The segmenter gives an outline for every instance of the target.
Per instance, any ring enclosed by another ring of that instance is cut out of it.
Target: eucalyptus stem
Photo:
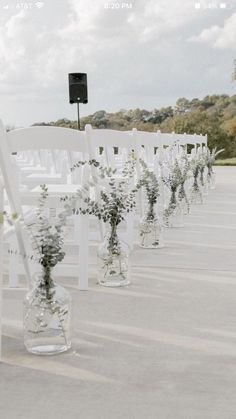
[[[193,189],[196,191],[200,190],[199,189],[198,180],[198,176],[194,176]]]
[[[203,167],[202,169],[201,167],[200,173],[200,177],[201,185],[204,186],[204,173],[205,167]]]
[[[147,214],[147,220],[153,221],[155,218],[154,208],[154,204],[153,202],[149,202],[149,206]]]

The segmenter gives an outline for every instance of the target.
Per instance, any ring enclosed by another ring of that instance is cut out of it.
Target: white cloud
[[[34,13],[29,10],[23,10],[11,16],[0,16],[0,64],[0,92],[4,100],[2,108],[0,102],[0,116],[11,115],[14,100],[18,120],[25,111],[24,119],[33,121],[40,119],[54,119],[57,111],[58,118],[67,114],[68,102],[67,73],[72,72],[87,72],[89,84],[89,104],[85,106],[88,113],[99,108],[108,109],[143,106],[149,108],[170,102],[170,98],[186,95],[199,96],[196,81],[199,74],[207,74],[206,68],[212,61],[208,51],[203,60],[196,63],[194,48],[200,47],[186,42],[187,38],[193,33],[195,24],[200,28],[204,27],[199,14],[194,8],[191,0],[130,0],[133,4],[133,8],[128,10],[104,10],[105,0],[50,0],[51,10],[46,7]],[[201,32],[198,41],[211,45],[215,42],[227,42],[218,23],[214,26]],[[201,84],[210,83],[209,78],[201,78]]]
[[[231,49],[235,50],[236,46],[236,13],[235,13],[227,19],[226,19],[223,26],[214,25],[209,28],[204,29],[198,36],[190,38],[193,41],[207,44],[215,48],[224,49]]]
[[[47,25],[39,24],[32,15],[31,11],[23,10],[9,18],[0,30],[0,88],[4,90],[9,82],[9,91],[14,86],[14,90],[25,90],[24,84],[27,80],[28,89],[37,90],[39,94],[45,93],[42,89],[50,88],[53,93],[56,88],[60,88],[61,81],[65,74],[78,68],[85,72],[87,68],[94,73],[96,79],[102,65],[108,70],[107,62],[116,63],[118,70],[120,65],[119,56],[127,56],[126,66],[130,66],[130,52],[136,48],[138,44],[147,43],[149,48],[155,46],[174,29],[191,19],[190,13],[186,13],[186,6],[184,0],[177,0],[174,4],[172,0],[160,0],[157,6],[156,1],[150,0],[144,5],[141,0],[136,0],[131,11],[117,10],[104,10],[104,0],[67,0],[68,9],[67,14],[67,22],[63,27],[55,28],[53,20]]]

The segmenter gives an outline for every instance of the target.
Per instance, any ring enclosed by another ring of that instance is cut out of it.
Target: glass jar
[[[184,226],[183,217],[183,207],[180,203],[176,196],[177,189],[171,189],[171,194],[168,205],[165,207],[163,216],[164,222],[164,226],[168,228],[179,228]]]
[[[215,189],[216,179],[215,173],[212,168],[208,168],[208,172],[207,177],[208,184],[210,189]]]
[[[194,204],[202,204],[203,202],[202,194],[198,181],[198,177],[196,176],[195,175],[191,191],[191,203]]]
[[[140,231],[140,247],[149,249],[160,248],[164,247],[163,234],[163,229],[161,224],[155,214],[154,209],[154,207],[150,202],[143,218],[141,219],[139,233]]]
[[[129,278],[130,274],[129,269],[129,258],[130,248],[126,243],[119,239],[117,232],[117,226],[116,225],[112,226],[109,226],[107,233],[104,240],[100,245],[98,249],[98,283],[103,286],[112,287],[119,287],[126,286],[130,284],[130,280]]]
[[[71,298],[69,292],[63,287],[55,283],[51,277],[46,280],[43,275],[38,276],[33,287],[26,295],[24,302],[24,343],[27,350],[31,353],[38,355],[51,355],[67,351],[71,347],[70,330],[71,302]]]
[[[190,212],[190,206],[188,198],[186,193],[185,186],[185,182],[182,182],[179,188],[178,197],[179,202],[182,208],[183,212],[184,215],[188,215]]]
[[[200,180],[201,190],[203,195],[208,195],[208,182],[205,175],[205,167],[200,169]]]

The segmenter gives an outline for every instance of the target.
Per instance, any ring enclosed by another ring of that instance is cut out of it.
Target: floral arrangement
[[[158,181],[156,175],[150,170],[149,170],[147,165],[144,161],[143,159],[139,159],[142,169],[142,174],[140,179],[137,185],[137,189],[140,189],[142,186],[145,190],[148,203],[148,205],[147,220],[153,220],[155,219],[155,215],[154,208],[158,198],[160,194]]]
[[[217,152],[217,148],[212,149],[212,152],[207,146],[206,155],[206,165],[208,169],[208,177],[211,177],[213,170],[212,168],[215,162],[217,155],[218,155],[224,151],[224,149],[218,150]]]
[[[100,220],[109,225],[111,229],[109,244],[111,251],[119,252],[117,236],[117,227],[125,219],[125,215],[134,209],[136,205],[136,194],[138,187],[131,187],[131,181],[134,175],[135,161],[133,157],[130,155],[119,176],[115,176],[117,173],[117,169],[113,169],[109,167],[102,166],[97,160],[82,161],[78,161],[71,170],[74,170],[79,167],[89,165],[94,170],[91,170],[92,175],[90,180],[85,184],[83,188],[79,190],[71,197],[65,197],[62,199],[66,202],[65,209],[71,211],[75,214],[91,214],[95,216]],[[96,185],[101,185],[103,180],[107,182],[106,187],[100,186],[99,196],[96,197],[96,200],[90,197],[90,188]]]
[[[128,261],[129,247],[120,241],[118,236],[117,229],[120,224],[129,212],[133,211],[136,205],[136,194],[138,186],[135,187],[133,181],[134,175],[135,161],[132,155],[131,155],[121,171],[103,166],[95,160],[85,161],[79,161],[73,166],[72,170],[86,165],[91,167],[89,179],[82,189],[78,190],[72,197],[64,197],[65,204],[65,208],[73,211],[73,214],[92,214],[107,225],[109,229],[104,242],[99,246],[98,253],[99,266],[98,275],[98,281],[101,285],[108,286],[123,286],[128,285]],[[95,188],[95,200],[90,197],[91,188]]]
[[[201,170],[203,170],[205,166],[204,163],[203,157],[200,155],[195,155],[191,160],[191,169],[193,177],[193,182],[192,189],[194,193],[200,193],[199,184],[198,185],[198,180]]]
[[[202,187],[204,187],[204,173],[207,166],[207,157],[205,153],[201,150],[197,157],[197,161],[195,166],[193,169],[193,175],[197,182],[197,179],[200,174],[200,182]]]
[[[121,221],[125,219],[125,214],[131,211],[135,206],[135,196],[137,189],[137,187],[130,190],[130,181],[134,175],[134,169],[135,163],[133,159],[129,159],[122,170],[118,177],[114,176],[117,174],[117,169],[113,169],[109,167],[102,166],[97,160],[84,161],[80,161],[75,164],[72,169],[73,170],[78,167],[86,165],[92,166],[97,171],[92,173],[92,180],[88,181],[86,185],[70,198],[65,196],[63,200],[71,203],[64,208],[73,207],[72,203],[83,201],[86,205],[73,208],[73,212],[76,214],[93,214],[105,223],[117,226]],[[106,180],[108,183],[106,187],[100,187],[100,194],[97,200],[91,199],[89,195],[90,187],[95,187],[96,184],[100,185],[102,180]]]
[[[163,183],[167,186],[171,193],[170,200],[168,206],[164,211],[164,217],[166,222],[173,213],[176,208],[178,203],[178,199],[176,195],[178,188],[179,190],[179,196],[180,200],[185,199],[187,202],[187,198],[184,186],[185,182],[188,179],[189,163],[186,157],[181,161],[175,158],[173,165],[171,168],[170,173],[166,176],[163,175],[162,178]]]
[[[3,216],[11,226],[18,222],[23,222],[27,229],[31,238],[31,242],[33,253],[32,255],[25,254],[20,256],[34,261],[40,264],[42,268],[42,278],[45,282],[40,284],[49,289],[52,281],[51,276],[52,269],[65,258],[65,252],[63,251],[64,237],[64,228],[66,224],[67,217],[73,213],[68,207],[58,215],[55,223],[49,220],[48,213],[46,206],[46,202],[49,195],[47,185],[40,185],[41,191],[38,205],[35,211],[28,220],[22,220],[20,216],[16,213],[10,215],[5,211],[3,212]],[[11,250],[8,252],[12,253],[14,251]]]
[[[187,213],[189,213],[190,207],[185,188],[185,183],[189,178],[190,166],[190,162],[188,158],[187,154],[183,154],[180,161],[179,166],[181,173],[180,179],[181,179],[178,196],[179,201],[181,202],[185,201],[185,202],[187,206]]]
[[[156,215],[155,206],[160,195],[159,188],[159,184],[156,175],[150,170],[148,168],[147,164],[140,158],[140,164],[142,168],[142,173],[138,183],[138,189],[144,187],[147,200],[147,209],[144,215],[140,221],[140,246],[144,248],[148,248],[152,249],[160,247],[163,247],[162,232],[162,225],[158,219]]]
[[[31,255],[21,255],[25,258],[38,262],[41,266],[41,273],[38,275],[33,287],[27,293],[24,300],[24,342],[28,351],[37,354],[52,354],[66,351],[71,345],[69,328],[70,318],[70,294],[61,286],[56,284],[52,277],[52,271],[56,265],[64,259],[65,253],[63,249],[64,241],[64,229],[68,216],[72,214],[71,210],[67,208],[54,218],[54,222],[49,218],[47,205],[48,191],[46,185],[41,185],[41,191],[38,205],[30,220],[23,220],[16,214],[10,217],[6,216],[11,225],[17,222],[24,223],[30,234],[33,254]]]
[[[30,257],[41,265],[42,269],[39,287],[44,287],[46,291],[46,295],[49,296],[50,292],[49,291],[53,284],[52,276],[51,274],[54,267],[65,258],[65,253],[63,249],[64,239],[64,228],[66,224],[67,217],[73,213],[67,208],[58,215],[53,224],[49,218],[47,212],[46,203],[48,196],[48,189],[45,185],[41,185],[41,192],[38,206],[36,209],[32,222],[25,223],[31,237],[34,255]]]

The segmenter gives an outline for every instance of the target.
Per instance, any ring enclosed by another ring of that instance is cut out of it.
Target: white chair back
[[[1,121],[0,122],[0,162],[4,183],[12,213],[17,213],[23,217],[22,204],[18,185],[15,176],[14,164],[12,164],[12,153],[30,150],[65,150],[69,152],[82,152],[87,159],[88,149],[85,132],[65,128],[55,127],[33,127],[14,130],[7,133]],[[81,288],[87,289],[88,274],[88,270],[86,265],[88,248],[88,239],[87,222],[85,218],[82,224],[81,243],[79,255],[79,277],[82,282]],[[20,253],[24,255],[29,253],[29,248],[20,223],[16,223],[16,231]],[[27,258],[24,258],[24,264],[27,277],[31,280],[32,274],[32,270]]]

